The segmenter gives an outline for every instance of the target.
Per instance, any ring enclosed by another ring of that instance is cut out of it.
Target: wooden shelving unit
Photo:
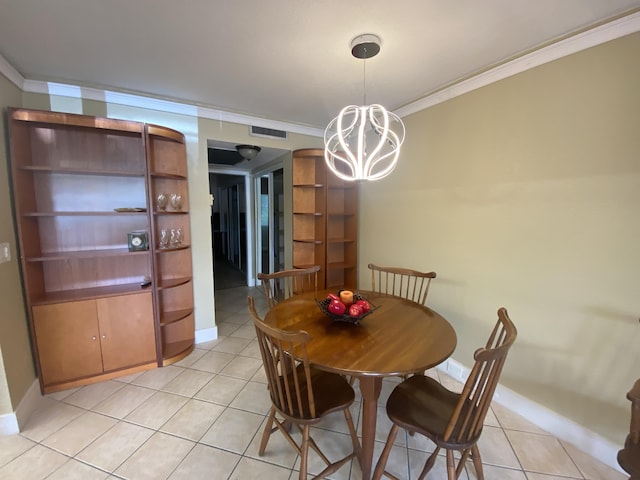
[[[358,197],[357,184],[342,181],[326,168],[323,149],[304,149],[293,152],[293,267],[303,268],[313,265],[320,265],[319,285],[325,288],[357,288],[357,231]]]
[[[155,269],[155,304],[159,319],[158,339],[159,355],[163,365],[173,363],[183,358],[193,350],[195,332],[192,275],[192,265],[190,241],[189,204],[186,153],[183,136],[178,132],[163,127],[147,125],[147,159],[149,167],[149,189],[153,214],[152,223]],[[177,207],[169,203],[163,211],[158,207],[157,200],[159,194],[171,195],[176,194],[182,198],[181,205]],[[162,231],[170,232],[179,229],[183,233],[180,242],[163,247],[160,240]]]
[[[27,109],[9,109],[9,122],[12,174],[21,263],[34,351],[42,392],[50,392],[161,365],[193,348],[193,318],[191,322],[191,346],[167,356],[163,345],[188,340],[186,335],[166,340],[159,323],[163,312],[158,285],[166,278],[188,278],[182,285],[191,285],[191,258],[187,240],[178,250],[184,252],[178,271],[170,271],[178,262],[167,264],[158,258],[155,228],[162,228],[156,220],[152,201],[154,188],[164,188],[163,182],[175,182],[175,189],[187,200],[185,147],[182,135],[177,131],[135,122]],[[149,250],[130,251],[127,244],[128,232],[148,231]],[[176,214],[188,240],[189,218],[188,208]],[[182,308],[193,310],[192,292],[183,288]],[[152,280],[150,287],[140,287],[147,278]]]

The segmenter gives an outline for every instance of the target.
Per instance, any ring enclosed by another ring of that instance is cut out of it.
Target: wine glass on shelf
[[[164,249],[168,247],[170,242],[170,235],[168,230],[166,229],[162,229],[160,233],[159,248]]]
[[[182,204],[182,195],[176,193],[172,193],[169,201],[172,209],[177,211],[181,210]]]
[[[178,227],[178,228],[171,229],[171,235],[170,242],[172,247],[177,247],[181,246],[183,239],[183,231],[182,227]]]
[[[169,198],[168,198],[167,194],[161,192],[157,194],[156,199],[156,206],[159,211],[165,211],[166,209]]]

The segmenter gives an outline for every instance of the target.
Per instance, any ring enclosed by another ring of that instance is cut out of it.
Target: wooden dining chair
[[[426,305],[430,284],[432,279],[436,278],[436,272],[425,272],[399,267],[383,267],[371,263],[367,266],[371,270],[372,278],[372,291],[384,294],[398,296],[422,305]],[[410,375],[402,375],[402,379],[406,379]],[[353,378],[349,381],[353,384]]]
[[[472,458],[478,480],[484,480],[481,458],[477,443],[481,435],[485,417],[488,410],[508,352],[517,335],[517,329],[511,321],[505,308],[499,308],[498,313],[498,320],[484,348],[479,348],[474,354],[475,363],[461,393],[452,392],[435,380],[425,376],[412,376],[395,387],[388,399],[386,408],[389,419],[393,422],[386,444],[376,467],[373,478],[379,480],[384,475],[393,479],[397,478],[384,469],[398,431],[399,427],[424,435],[433,441],[436,447],[433,453],[429,456],[419,477],[422,480],[433,466],[440,449],[445,449],[448,480],[454,480],[458,478],[468,458]],[[459,465],[455,464],[454,451],[460,452]]]
[[[367,267],[371,270],[372,278],[372,291],[390,295],[395,295],[413,301],[422,305],[426,305],[430,284],[432,279],[436,278],[436,272],[422,272],[410,269],[397,267],[382,267],[370,263]]]
[[[617,459],[621,467],[630,475],[629,480],[640,480],[640,379],[638,379],[626,396],[631,402],[631,415],[630,432],[626,439],[624,448],[618,452]]]
[[[299,480],[306,480],[309,448],[313,449],[328,466],[314,478],[323,478],[331,474],[360,453],[360,445],[349,408],[355,399],[355,394],[353,389],[342,376],[316,369],[310,366],[307,356],[306,345],[311,339],[308,333],[303,331],[285,331],[274,328],[264,323],[256,313],[253,297],[248,296],[249,310],[253,318],[264,367],[266,373],[272,405],[263,433],[258,453],[262,456],[272,433],[279,430],[301,457]],[[331,462],[324,454],[310,435],[310,427],[320,422],[322,418],[331,413],[343,411],[350,434],[353,446],[352,452],[337,461]],[[297,443],[288,431],[294,424],[302,434],[301,444]]]
[[[289,269],[267,274],[265,273],[258,273],[257,277],[262,283],[264,294],[267,299],[269,308],[271,308],[280,301],[295,295],[312,291],[317,293],[317,275],[321,267],[316,265],[311,267],[303,269]]]

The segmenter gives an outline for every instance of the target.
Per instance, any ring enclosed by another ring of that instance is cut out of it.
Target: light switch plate
[[[0,263],[10,262],[11,258],[10,246],[8,242],[3,242],[5,243],[0,243]]]

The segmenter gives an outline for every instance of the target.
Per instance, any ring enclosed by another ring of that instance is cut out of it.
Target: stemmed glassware
[[[171,194],[170,199],[169,201],[172,209],[177,211],[181,210],[182,204],[182,195],[176,193],[172,193],[174,194]]]
[[[169,247],[170,239],[169,231],[166,229],[162,229],[160,233],[159,247],[162,249]]]
[[[176,247],[178,247],[182,245],[183,237],[183,232],[182,227],[178,227],[178,228],[171,229],[170,242],[171,246]]]
[[[156,197],[156,206],[159,211],[165,211],[166,209],[169,198],[168,198],[167,194],[163,193],[158,193]]]

